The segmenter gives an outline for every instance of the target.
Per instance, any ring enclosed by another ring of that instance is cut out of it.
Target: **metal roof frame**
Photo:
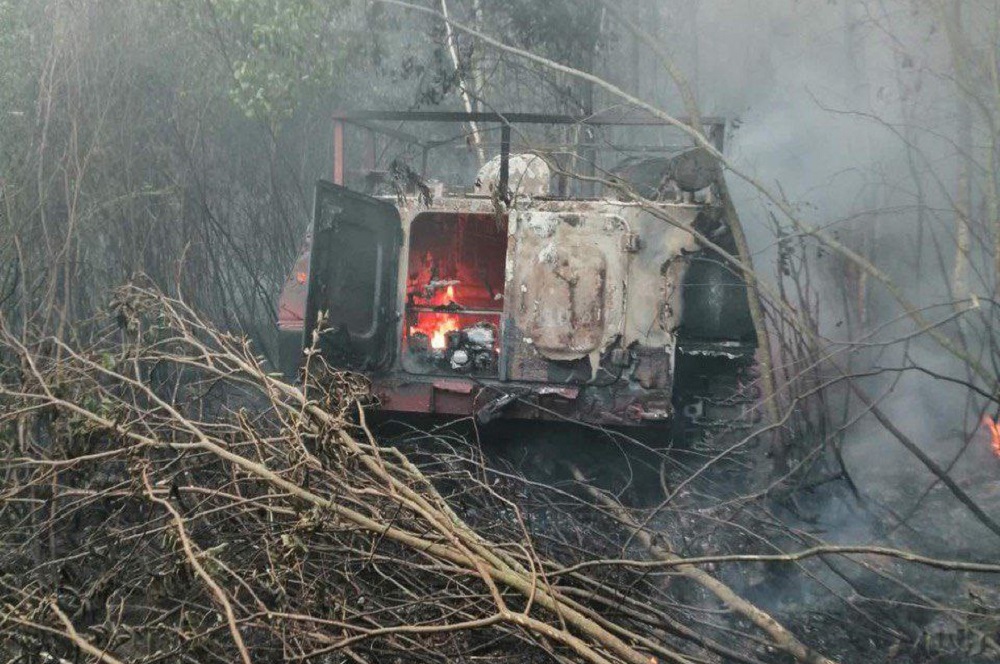
[[[400,129],[380,126],[378,122],[416,122],[493,123],[501,125],[499,192],[504,201],[508,199],[509,161],[512,125],[525,124],[612,126],[676,127],[676,124],[650,114],[629,109],[612,109],[585,116],[575,116],[560,114],[512,112],[414,111],[360,110],[337,111],[332,114],[334,139],[333,181],[337,184],[344,183],[344,145],[343,128],[346,123],[381,134],[418,146],[422,149],[422,171],[425,176],[428,150],[456,141],[458,137],[446,140],[428,141]],[[706,117],[701,120],[703,126],[707,128],[709,137],[719,150],[723,150],[726,118]],[[689,118],[676,118],[680,123],[689,124]]]

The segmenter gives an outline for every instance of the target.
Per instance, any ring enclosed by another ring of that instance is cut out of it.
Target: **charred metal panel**
[[[691,234],[684,229],[692,224],[700,208],[690,205],[656,206],[655,213],[636,207],[627,208],[622,212],[628,219],[633,232],[640,238],[640,249],[632,255],[628,279],[629,287],[625,335],[626,345],[636,343],[644,347],[672,350],[676,342],[676,330],[682,317],[682,281],[687,268],[687,255],[697,250],[697,243]]]
[[[581,396],[567,409],[584,421],[606,424],[633,425],[667,420],[672,413],[673,364],[677,329],[682,318],[684,276],[689,266],[688,255],[699,249],[688,228],[694,222],[700,208],[695,205],[662,205],[650,211],[633,204],[612,201],[574,202],[534,201],[512,215],[511,263],[508,267],[508,333],[506,345],[512,380],[582,385]]]
[[[632,376],[642,388],[649,390],[657,389],[662,390],[669,390],[672,382],[672,354],[663,348],[651,348],[639,346],[633,352],[635,359],[635,365]]]
[[[520,339],[514,339],[513,353],[536,353],[549,360],[566,362],[589,357],[593,375],[597,370],[602,352],[622,333],[628,260],[625,244],[628,228],[621,219],[586,204],[577,204],[576,208],[565,211],[537,209],[520,210],[511,213],[511,271],[508,277],[508,313],[510,324],[520,332]],[[513,379],[530,378],[514,372],[510,375]]]
[[[745,284],[738,273],[718,255],[704,254],[694,258],[685,274],[683,294],[685,312],[681,333],[685,338],[706,341],[746,341],[755,342],[756,336],[749,309]]]
[[[317,185],[314,209],[313,240],[305,323],[306,340],[316,331],[320,350],[334,367],[362,370],[375,370],[389,367],[395,347],[393,336],[394,298],[400,237],[400,219],[395,206],[321,180]]]
[[[540,253],[522,283],[526,297],[520,298],[520,309],[517,317],[525,326],[525,332],[542,355],[554,359],[576,359],[601,347],[604,339],[606,313],[607,259],[599,249],[584,244],[567,243],[561,246],[548,244]]]
[[[605,294],[606,302],[611,302],[611,313],[605,321],[604,349],[617,339],[624,348],[634,343],[652,347],[672,347],[676,340],[675,332],[682,318],[682,283],[689,264],[688,256],[698,251],[699,246],[689,230],[704,207],[692,204],[665,204],[646,209],[637,204],[615,201],[534,201],[521,202],[521,209],[511,213],[516,219],[509,225],[512,235],[508,279],[514,280],[536,261],[543,246],[568,247],[567,254],[576,251],[582,256],[596,252],[608,259],[607,285],[616,291]],[[519,296],[519,288],[509,292],[508,308]],[[620,305],[624,314],[615,317]],[[578,350],[571,355],[584,356]]]

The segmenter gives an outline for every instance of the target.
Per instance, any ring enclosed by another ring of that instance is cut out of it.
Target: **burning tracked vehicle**
[[[679,407],[694,418],[703,414],[703,402],[683,397],[697,392],[698,377],[721,372],[735,377],[750,366],[756,343],[742,278],[710,249],[700,245],[691,229],[725,250],[736,253],[715,188],[718,169],[707,152],[642,146],[629,158],[624,147],[592,139],[598,130],[664,129],[657,119],[627,115],[581,119],[555,115],[417,112],[368,112],[337,115],[334,125],[334,178],[317,184],[311,235],[283,290],[278,310],[285,372],[300,370],[304,349],[315,346],[330,365],[367,374],[382,410],[464,416],[571,419],[601,425],[640,426],[668,422]],[[501,153],[464,184],[453,186],[428,178],[429,154],[455,142],[412,136],[395,128],[406,122],[456,123],[499,126]],[[583,127],[593,141],[571,151],[528,141],[531,152],[512,153],[512,126]],[[394,159],[383,172],[375,169],[380,139],[422,149],[422,174]],[[358,128],[368,136],[368,169],[356,174],[345,171],[345,127]],[[617,166],[598,167],[600,151],[614,151]],[[721,149],[724,123],[710,120],[707,124]],[[361,191],[342,186],[352,176]],[[581,178],[566,174],[590,168]],[[396,122],[391,130],[376,123]]]

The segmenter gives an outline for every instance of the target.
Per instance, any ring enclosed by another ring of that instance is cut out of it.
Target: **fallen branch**
[[[805,664],[834,664],[833,660],[828,659],[803,643],[770,615],[751,603],[746,601],[727,586],[714,577],[654,542],[652,535],[617,501],[587,483],[585,476],[574,466],[572,470],[574,478],[579,482],[583,483],[586,490],[594,499],[614,514],[617,519],[633,528],[637,539],[660,561],[674,566],[683,575],[708,590],[727,606],[745,617],[767,634],[776,647],[782,650]]]

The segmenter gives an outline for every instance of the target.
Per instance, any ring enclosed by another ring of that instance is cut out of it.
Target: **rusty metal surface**
[[[335,120],[333,124],[333,160],[332,183],[340,185],[344,185],[344,154],[345,150],[344,139],[344,126],[343,122],[339,120]]]
[[[593,376],[599,363],[600,355],[621,331],[624,310],[627,275],[627,255],[622,249],[622,241],[627,229],[622,220],[584,203],[568,211],[551,211],[532,207],[511,212],[510,268],[507,285],[508,315],[512,323],[523,334],[519,340],[527,353],[538,353],[546,359],[563,362],[589,357]],[[523,378],[514,372],[512,378]]]
[[[436,379],[431,383],[436,391],[467,395],[472,394],[475,388],[475,384],[473,381],[464,379]]]
[[[635,364],[632,374],[633,379],[643,388],[649,390],[660,390],[669,389],[673,376],[673,369],[672,354],[661,348],[638,347],[634,350]]]
[[[433,414],[445,416],[464,416],[477,414],[498,400],[504,403],[494,416],[509,418],[552,420],[572,420],[596,425],[635,426],[666,420],[672,413],[669,390],[644,390],[634,385],[570,387],[546,384],[483,382],[475,385],[432,378],[404,378],[395,373],[373,378],[373,389],[382,410],[395,412]]]
[[[648,347],[672,348],[676,341],[674,333],[682,313],[680,286],[686,266],[683,253],[697,248],[692,236],[677,226],[691,225],[697,214],[698,206],[666,204],[657,208],[661,219],[634,205],[612,201],[534,201],[511,213],[507,294],[511,325],[522,333],[519,341],[533,348],[534,352],[549,360],[566,361],[589,357],[593,376],[603,356],[614,343],[625,349],[635,343]]]
[[[312,241],[312,236],[310,232],[306,237],[292,270],[286,279],[279,297],[277,317],[279,330],[283,332],[302,332],[304,325],[308,281],[309,277],[309,263]]]

